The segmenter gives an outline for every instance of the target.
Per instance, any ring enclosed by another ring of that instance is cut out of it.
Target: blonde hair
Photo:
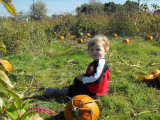
[[[88,49],[98,43],[103,42],[103,46],[106,52],[107,51],[109,50],[109,42],[108,38],[104,35],[97,35],[93,37],[93,39],[92,37],[88,43]]]

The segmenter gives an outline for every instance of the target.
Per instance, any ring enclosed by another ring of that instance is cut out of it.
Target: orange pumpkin
[[[91,37],[90,33],[86,33],[86,35],[88,38]]]
[[[59,35],[61,36],[57,37],[61,40],[64,40],[64,36]]]
[[[3,71],[8,75],[9,75],[9,71],[13,70],[12,69],[12,65],[10,64],[11,63],[6,60],[0,60],[0,64],[2,68]]]
[[[111,36],[116,37],[117,37],[119,36],[115,33]]]
[[[153,37],[152,36],[149,36],[145,37],[145,40],[153,40]]]
[[[96,102],[95,101],[97,100],[94,100],[90,97],[87,95],[76,95],[78,96],[74,96],[66,105],[64,113],[65,119],[66,120],[97,120],[99,116],[100,113],[99,108]]]
[[[156,77],[158,77],[160,73],[160,70],[156,69],[155,69],[149,73],[152,74]]]
[[[124,43],[128,43],[129,45],[130,42],[128,38],[124,38],[123,41]]]
[[[146,74],[148,75],[143,75],[137,78],[141,81],[146,82],[148,82],[153,81],[155,78],[156,77],[152,74]]]
[[[82,38],[80,38],[79,40],[78,38],[78,43],[79,43],[83,44],[84,42]]]

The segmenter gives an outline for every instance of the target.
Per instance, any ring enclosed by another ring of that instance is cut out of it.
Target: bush
[[[138,32],[135,24],[134,23],[134,18],[131,17],[133,16],[128,16],[132,13],[128,13],[124,11],[120,11],[114,14],[110,17],[107,29],[109,35],[110,34],[117,33],[118,35],[125,36],[133,36],[138,35]]]

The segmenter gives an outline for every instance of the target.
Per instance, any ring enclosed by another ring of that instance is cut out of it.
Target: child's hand
[[[83,79],[84,74],[81,74],[77,76],[77,79],[82,82],[82,77]]]

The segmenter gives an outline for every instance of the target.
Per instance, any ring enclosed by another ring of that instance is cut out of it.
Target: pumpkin
[[[146,74],[148,75],[143,75],[138,77],[139,80],[145,82],[149,82],[154,80],[155,78],[156,77],[152,74]]]
[[[90,33],[86,33],[86,35],[88,38],[91,37]]]
[[[111,36],[115,37],[118,37],[116,33],[115,33]]]
[[[95,101],[97,100],[94,100],[90,97],[87,95],[76,95],[78,96],[74,96],[66,105],[64,113],[65,119],[66,120],[95,120],[99,118],[99,114],[100,114],[99,108],[96,102]]]
[[[124,43],[128,43],[129,45],[130,42],[128,38],[124,38],[123,41]]]
[[[83,44],[84,42],[82,38],[80,38],[79,40],[78,38],[78,43],[79,43]]]
[[[145,37],[145,40],[153,40],[153,37],[152,36],[149,36]]]
[[[160,73],[160,70],[156,69],[150,72],[150,74],[152,74],[156,77],[158,77]]]
[[[57,37],[61,40],[64,40],[64,36],[59,35],[59,37]]]
[[[5,60],[0,60],[0,65],[3,71],[8,75],[9,75],[9,71],[13,70],[12,69],[12,66],[9,61]]]

